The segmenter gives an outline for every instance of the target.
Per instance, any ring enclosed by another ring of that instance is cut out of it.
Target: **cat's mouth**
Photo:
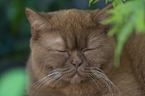
[[[70,81],[70,83],[77,84],[81,83],[82,79],[83,80],[81,76],[80,78],[80,76],[77,72],[72,78]]]
[[[67,81],[73,84],[77,84],[82,83],[80,82],[86,79],[83,77],[77,72],[77,73],[70,77],[65,79],[65,81]]]
[[[77,70],[74,70],[72,71],[65,76],[68,77],[63,80],[69,82],[73,84],[78,84],[85,80],[86,78],[86,76],[84,76],[80,73],[83,73],[81,72],[76,69]]]

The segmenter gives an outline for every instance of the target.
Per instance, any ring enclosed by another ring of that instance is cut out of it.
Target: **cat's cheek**
[[[89,52],[87,51],[82,53],[85,55],[85,57],[88,56]]]
[[[91,57],[94,53],[93,51],[85,51],[87,52],[83,52],[83,53],[86,58],[86,59]]]
[[[97,51],[91,50],[89,51],[84,52],[84,55],[86,59],[88,64],[90,65],[88,66],[92,66],[95,67],[100,68],[101,64],[100,64],[98,59],[96,55]],[[94,57],[95,57],[95,58],[94,59]]]
[[[54,67],[56,68],[60,67],[60,68],[66,65],[66,61],[67,61],[69,57],[68,53],[64,52],[55,52],[55,56],[53,57],[57,60],[54,61],[56,66]],[[53,65],[54,65],[54,64],[53,63]]]
[[[91,62],[90,57],[92,56],[91,52],[87,51],[85,52],[83,52],[85,57],[88,64],[90,65],[90,60]]]

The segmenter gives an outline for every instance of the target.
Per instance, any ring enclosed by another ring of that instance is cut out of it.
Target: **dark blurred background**
[[[28,7],[34,10],[39,11],[43,11],[47,12],[64,9],[69,9],[73,8],[82,9],[88,9],[90,10],[100,8],[102,8],[107,5],[105,5],[105,1],[103,0],[102,0],[95,4],[91,5],[91,7],[89,7],[89,0],[0,0],[0,74],[4,72],[9,69],[19,67],[25,67],[30,51],[29,42],[30,36],[31,38],[30,29],[30,25],[27,20],[25,14],[25,8]]]

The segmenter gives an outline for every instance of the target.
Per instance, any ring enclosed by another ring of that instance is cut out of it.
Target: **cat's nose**
[[[72,65],[74,65],[77,69],[80,65],[81,66],[82,63],[81,60],[74,60],[72,61]]]
[[[80,65],[81,66],[83,60],[81,52],[75,50],[75,52],[74,50],[71,54],[70,60],[72,65],[74,65],[77,69]]]

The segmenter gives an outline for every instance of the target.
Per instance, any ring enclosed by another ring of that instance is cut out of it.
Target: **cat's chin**
[[[85,77],[80,76],[79,74],[75,74],[73,77],[65,79],[65,81],[70,82],[72,84],[79,84],[86,79],[85,78]]]
[[[81,83],[82,79],[83,78],[79,78],[81,77],[77,74],[75,74],[70,81],[70,83],[75,84],[77,84]]]

